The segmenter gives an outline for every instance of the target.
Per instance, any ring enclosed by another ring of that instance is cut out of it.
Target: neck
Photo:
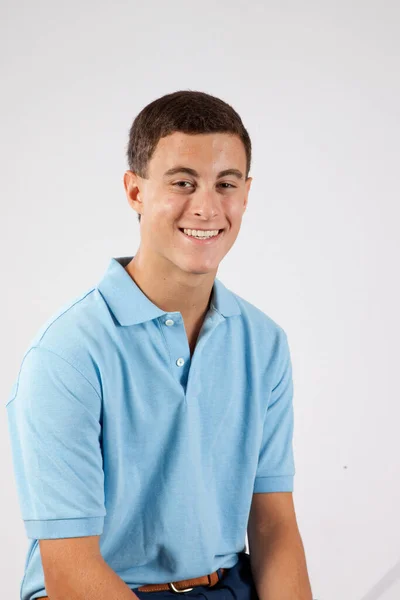
[[[200,274],[184,273],[171,263],[166,265],[153,258],[144,256],[140,249],[126,266],[125,269],[145,295],[158,307],[167,312],[180,312],[185,323],[195,324],[201,322],[208,310],[215,277],[215,273]]]

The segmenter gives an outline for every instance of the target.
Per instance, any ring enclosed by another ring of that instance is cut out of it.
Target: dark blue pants
[[[244,552],[240,552],[238,562],[232,567],[228,571],[218,583],[212,587],[204,586],[198,586],[187,592],[179,593],[172,591],[140,592],[135,589],[132,590],[141,600],[178,600],[185,600],[185,597],[191,599],[195,598],[209,600],[259,600],[257,594],[252,576],[250,564],[250,558],[248,554]]]

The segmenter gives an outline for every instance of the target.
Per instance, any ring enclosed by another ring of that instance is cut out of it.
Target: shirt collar
[[[168,313],[150,301],[127,272],[124,267],[132,260],[133,256],[121,257],[111,258],[107,269],[97,287],[104,298],[113,314],[121,325],[133,325],[157,318]],[[211,307],[215,308],[223,317],[228,317],[241,314],[240,307],[233,293],[225,287],[219,279],[215,278],[212,292]]]

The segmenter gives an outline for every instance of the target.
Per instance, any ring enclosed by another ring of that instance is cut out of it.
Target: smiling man
[[[19,499],[29,545],[20,599],[48,598],[52,600],[126,600],[156,596],[164,600],[178,593],[215,600],[231,597],[241,600],[312,600],[305,555],[293,504],[293,389],[291,359],[286,332],[264,312],[230,290],[217,277],[218,267],[237,239],[250,192],[251,140],[237,112],[221,99],[197,91],[179,91],[154,100],[137,115],[130,130],[127,152],[129,170],[123,176],[128,203],[138,215],[141,243],[133,256],[112,258],[100,282],[66,305],[43,326],[26,351],[7,406]],[[250,549],[246,553],[246,532]]]

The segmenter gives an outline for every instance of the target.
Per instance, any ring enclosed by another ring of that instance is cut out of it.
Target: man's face
[[[246,208],[251,178],[245,180],[246,168],[246,156],[243,143],[238,136],[222,133],[188,135],[180,132],[176,132],[160,139],[148,167],[148,179],[143,179],[130,171],[125,172],[124,182],[129,201],[135,210],[141,213],[141,238],[140,251],[142,255],[156,259],[163,258],[185,272],[196,274],[216,273],[220,262],[233,245],[239,232],[243,214]],[[198,240],[185,234],[182,228],[194,230],[223,230],[216,237]],[[193,172],[185,172],[185,167]],[[225,170],[235,170],[224,174]]]

